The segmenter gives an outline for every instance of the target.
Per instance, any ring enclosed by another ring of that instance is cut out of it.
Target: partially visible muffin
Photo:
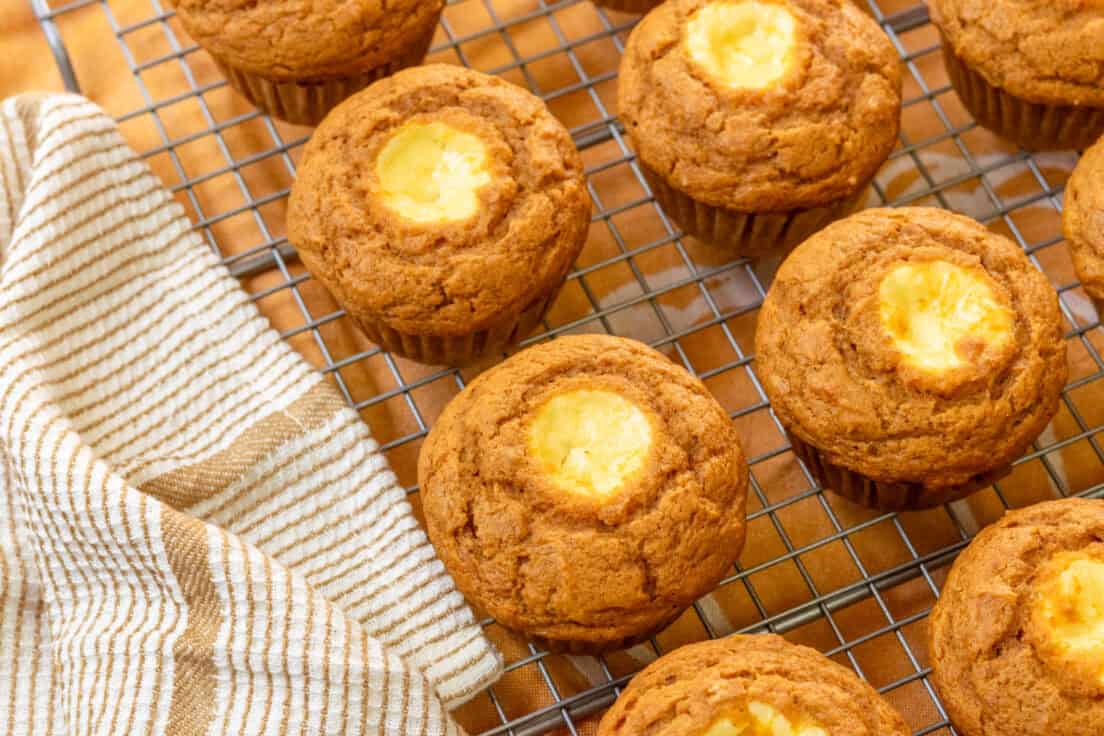
[[[933,680],[955,726],[966,736],[1017,734],[1023,736],[1095,736],[1104,732],[1104,500],[1065,499],[1043,503],[1012,512],[980,533],[956,560],[931,615],[930,628]]]
[[[943,38],[944,59],[951,82],[967,110],[982,125],[1029,150],[1038,150],[1087,147],[1104,133],[1104,4],[1097,0],[928,0],[933,23],[938,27]]]
[[[810,648],[792,644],[775,635],[737,636],[684,646],[652,663],[635,677],[600,722],[597,736],[836,736],[906,736],[910,733],[899,714],[870,686],[853,673]]]
[[[312,274],[324,284],[369,337],[389,351],[426,363],[462,364],[516,342],[538,326],[586,240],[590,208],[581,159],[570,135],[535,95],[497,78],[456,66],[430,65],[400,72],[351,97],[330,114],[309,141],[292,190],[287,218],[288,236]]]
[[[618,94],[620,115],[644,173],[660,204],[685,232],[741,255],[758,255],[786,248],[858,206],[870,181],[896,144],[902,100],[898,54],[877,23],[848,0],[670,0],[649,13],[631,33],[621,64]]]
[[[1083,289],[1094,302],[1100,315],[1104,315],[1104,140],[1098,142],[1086,151],[1075,168],[1067,183],[1063,209],[1063,228],[1075,269]]]
[[[968,218],[933,208],[871,209],[831,225],[799,246],[781,266],[760,311],[756,340],[758,373],[776,414],[789,433],[795,451],[822,485],[856,502],[883,509],[917,509],[956,500],[1004,475],[1055,415],[1067,374],[1062,322],[1055,291],[1017,245]]]
[[[427,52],[444,5],[443,0],[368,0],[354,3],[334,0],[171,0],[186,31],[212,56],[233,87],[266,112],[293,123],[316,125],[334,105],[372,82],[399,69],[421,63]]]
[[[726,412],[696,378],[644,344],[622,338],[593,335],[561,338],[524,350],[478,377],[448,405],[428,435],[419,457],[419,481],[429,537],[457,585],[473,604],[507,627],[521,632],[555,650],[590,652],[626,646],[661,629],[732,570],[744,541],[748,471],[736,432]]]

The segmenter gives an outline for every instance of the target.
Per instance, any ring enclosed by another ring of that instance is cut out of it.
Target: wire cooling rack
[[[1095,312],[1076,281],[1060,232],[1061,194],[1076,154],[1028,155],[975,126],[950,89],[925,7],[914,0],[863,0],[899,51],[906,83],[900,143],[874,184],[868,205],[930,204],[965,212],[1017,241],[1058,290],[1067,329],[1071,374],[1057,418],[1007,479],[963,502],[927,512],[896,515],[865,511],[821,491],[792,454],[756,377],[752,347],[755,318],[776,263],[733,261],[681,235],[653,201],[617,119],[614,89],[618,58],[636,17],[602,10],[583,0],[452,0],[444,14],[430,59],[466,64],[529,87],[568,125],[586,161],[594,217],[587,246],[537,340],[569,332],[611,332],[646,340],[703,379],[739,427],[752,468],[749,539],[740,563],[720,586],[650,644],[600,658],[552,656],[484,621],[509,660],[505,677],[458,714],[470,731],[485,734],[588,733],[631,675],[661,653],[686,642],[738,632],[774,632],[817,647],[865,677],[901,709],[916,734],[955,733],[929,681],[924,626],[949,564],[978,529],[1008,508],[1062,495],[1104,495],[1104,363],[1101,358],[1103,335]],[[197,227],[286,338],[328,375],[371,426],[418,506],[414,458],[434,416],[477,370],[428,369],[381,352],[361,336],[301,265],[283,235],[283,210],[297,159],[309,132],[262,116],[226,87],[207,55],[191,42],[162,0],[30,0],[68,87],[107,105],[126,135],[189,211]],[[83,79],[96,79],[97,88],[81,90]]]

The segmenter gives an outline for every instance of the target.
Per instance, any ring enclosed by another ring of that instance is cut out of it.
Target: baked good
[[[743,544],[748,471],[735,430],[726,412],[698,380],[662,355],[637,341],[602,335],[564,337],[526,349],[479,376],[448,405],[428,435],[418,459],[421,498],[430,539],[459,588],[471,602],[508,628],[523,632],[553,650],[587,652],[627,646],[659,630],[731,572]]]
[[[866,682],[811,648],[792,644],[777,635],[735,636],[684,646],[658,659],[634,677],[599,725],[598,736],[843,736],[908,736],[910,732],[898,713]]]
[[[867,186],[896,143],[901,108],[901,80],[896,51],[875,21],[848,0],[670,0],[649,13],[632,32],[621,62],[618,93],[621,118],[656,199],[685,232],[741,255],[763,254],[797,243],[829,222],[853,210],[864,197]]]
[[[1104,131],[1104,4],[1097,0],[928,0],[932,20],[942,34],[944,59],[950,80],[967,110],[983,126],[1029,150],[1039,150],[1089,147]]]
[[[1043,503],[1012,512],[982,531],[956,560],[930,617],[930,648],[934,682],[954,724],[963,736],[1014,734],[1022,736],[1096,736],[1104,731],[1104,500],[1065,499]]]
[[[1096,143],[1084,153],[1067,182],[1063,208],[1063,228],[1075,269],[1084,290],[1094,302],[1100,314],[1104,314],[1104,140]]]
[[[1063,331],[1056,293],[1018,246],[968,218],[933,208],[871,209],[831,225],[799,246],[782,265],[760,311],[756,340],[758,372],[778,418],[788,430],[795,451],[822,485],[856,502],[881,509],[921,509],[960,498],[1004,475],[1056,413],[1067,370]]]
[[[232,86],[265,112],[293,123],[315,125],[340,101],[376,80],[403,68],[421,63],[427,53],[444,5],[443,0],[366,0],[354,3],[330,0],[171,0],[185,30],[201,46],[209,52]]]
[[[664,0],[595,0],[595,4],[617,11],[632,13],[645,13],[662,3]]]
[[[532,331],[555,297],[587,236],[590,208],[581,159],[569,134],[535,95],[500,79],[456,66],[430,65],[406,70],[378,82],[335,108],[308,142],[291,194],[287,219],[288,235],[307,267],[330,291],[369,337],[389,351],[427,363],[460,364],[501,349]]]

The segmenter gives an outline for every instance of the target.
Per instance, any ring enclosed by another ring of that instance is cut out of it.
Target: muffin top
[[[421,496],[430,537],[461,591],[477,606],[508,627],[550,640],[583,644],[595,649],[620,645],[662,626],[717,583],[738,557],[744,538],[747,469],[735,429],[726,413],[700,382],[659,353],[636,341],[608,336],[568,336],[527,349],[481,375],[448,405],[426,439],[419,458]]]
[[[1054,414],[1068,372],[1057,294],[1016,245],[968,218],[933,208],[870,209],[831,225],[799,246],[781,266],[760,313],[756,340],[759,372],[778,418],[802,440],[819,448],[830,462],[878,481],[917,483],[932,491],[966,484],[1018,458]]]
[[[837,664],[810,648],[792,644],[774,634],[732,637],[688,645],[662,657],[637,674],[599,724],[598,736],[840,736],[906,736],[910,733],[902,719],[877,692],[848,669]]]
[[[1067,499],[1043,503],[1010,513],[980,533],[955,562],[931,616],[930,633],[935,682],[956,726],[967,736],[1022,734],[1029,736],[1093,736],[1104,732],[1104,501]]]
[[[928,0],[932,18],[955,53],[993,85],[1028,101],[1042,104],[1104,106],[1104,2],[1100,0]]]
[[[583,245],[589,223],[589,203],[581,159],[568,133],[536,96],[500,79],[456,66],[428,65],[399,72],[350,97],[328,114],[307,145],[290,198],[287,233],[312,272],[326,284],[353,316],[384,323],[405,333],[458,336],[497,325],[505,316],[515,315],[562,280]]]
[[[1063,227],[1073,261],[1084,290],[1093,298],[1104,299],[1104,140],[1087,149],[1079,161],[1067,183],[1063,213]]]
[[[188,34],[220,60],[236,68],[276,80],[304,80],[343,76],[374,68],[388,61],[401,49],[435,30],[443,0],[262,0],[170,0]]]
[[[871,179],[895,144],[899,125],[901,81],[896,51],[874,20],[847,0],[670,0],[648,14],[631,34],[620,66],[619,113],[641,160],[679,190],[704,203],[740,211],[782,211],[820,206],[855,193]]]

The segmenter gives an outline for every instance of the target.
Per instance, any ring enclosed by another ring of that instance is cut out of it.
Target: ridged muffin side
[[[370,0],[355,3],[331,0],[171,0],[181,22],[190,36],[212,55],[232,85],[258,107],[275,116],[293,123],[314,125],[320,122],[328,111],[351,94],[400,69],[420,63],[427,52],[444,5],[443,0]]]
[[[928,0],[932,19],[942,35],[944,58],[951,82],[966,107],[980,124],[1030,150],[1088,147],[1104,133],[1104,5],[1094,0]]]

